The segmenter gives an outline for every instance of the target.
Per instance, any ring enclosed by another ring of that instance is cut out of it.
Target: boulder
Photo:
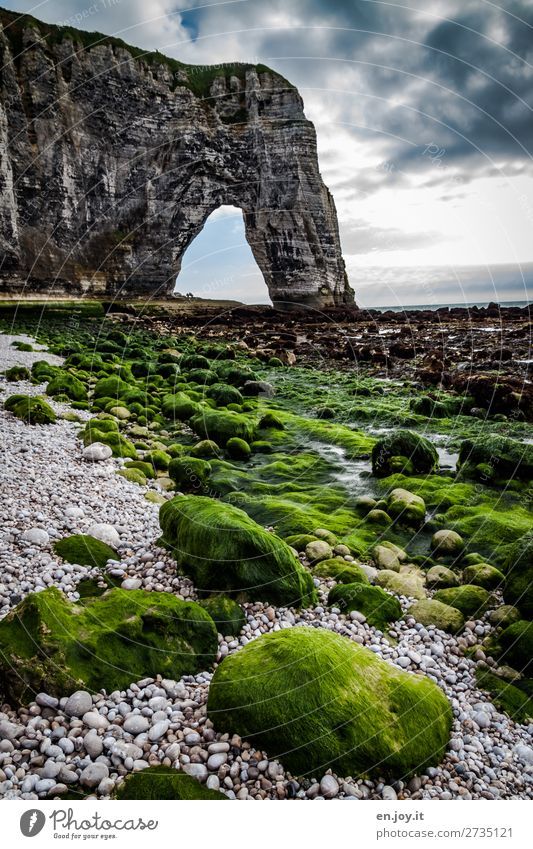
[[[382,569],[390,570],[398,572],[400,568],[400,562],[398,556],[390,547],[380,544],[375,546],[372,552],[372,558],[377,568]]]
[[[457,609],[467,618],[481,617],[488,607],[491,597],[487,590],[478,586],[466,585],[456,587],[437,590],[434,595],[434,599]]]
[[[389,623],[400,619],[402,612],[399,601],[379,587],[372,586],[360,582],[353,584],[339,584],[330,590],[328,597],[328,606],[339,608],[343,614],[347,614],[352,611],[358,611],[365,616],[369,624],[381,630],[385,629]]]
[[[412,617],[423,625],[428,626],[433,625],[441,630],[452,633],[456,633],[464,628],[464,618],[461,612],[456,608],[435,599],[426,598],[415,602],[409,609],[404,618]]]
[[[58,541],[54,545],[54,552],[67,562],[84,566],[97,567],[103,569],[109,560],[119,560],[120,556],[116,550],[105,543],[89,535],[81,534],[76,534]]]
[[[164,766],[154,766],[128,775],[116,788],[113,794],[113,798],[119,800],[148,800],[152,801],[169,800],[228,800],[227,796],[217,791],[209,789],[194,778],[179,770]]]
[[[399,574],[394,571],[385,569],[379,571],[376,577],[376,584],[381,587],[401,596],[412,597],[418,599],[424,598],[426,594],[424,587],[424,579],[420,574],[412,573],[405,573]]]
[[[238,635],[246,623],[246,618],[244,613],[239,604],[232,599],[226,596],[214,596],[198,602],[209,614],[215,623],[218,632],[224,636],[234,636]]]
[[[394,472],[402,472],[406,474],[428,474],[438,468],[438,455],[436,450],[429,440],[417,433],[407,430],[398,430],[378,439],[372,450],[372,469],[375,476],[384,478]]]
[[[200,438],[212,440],[224,448],[231,438],[237,437],[249,443],[253,441],[256,429],[255,421],[249,416],[226,410],[214,410],[206,408],[190,419],[190,427]]]
[[[186,492],[191,492],[204,490],[207,486],[212,469],[211,464],[206,460],[194,457],[180,457],[170,460],[168,471],[169,476],[175,483],[176,489]]]
[[[519,620],[503,630],[498,639],[501,650],[500,659],[504,662],[510,665],[515,669],[527,676],[531,676],[533,669],[533,622],[523,620]]]
[[[56,421],[56,414],[49,404],[37,397],[21,395],[15,395],[9,397],[4,404],[5,409],[13,414],[13,415],[31,425],[51,424]]]
[[[517,540],[511,547],[504,566],[506,578],[504,590],[505,601],[518,607],[524,618],[533,619],[533,530]]]
[[[75,688],[96,692],[104,687],[108,692],[125,689],[132,682],[158,673],[168,678],[191,674],[207,668],[215,659],[218,648],[217,630],[211,616],[196,603],[182,601],[171,594],[136,590],[113,589],[96,598],[73,605],[56,587],[29,595],[0,622],[0,691],[4,697],[17,704],[27,703],[37,691],[59,696]]]
[[[453,530],[443,529],[434,533],[431,540],[431,550],[435,556],[450,557],[454,557],[461,553],[464,547],[464,542],[461,536]]]
[[[479,466],[489,480],[500,480],[519,479],[528,482],[533,479],[533,445],[495,434],[466,440],[461,443],[457,465],[465,476],[479,477],[476,472]]]
[[[427,678],[406,673],[378,658],[374,653],[346,638],[323,629],[299,627],[268,634],[250,642],[240,651],[225,658],[216,670],[210,686],[207,712],[215,727],[250,740],[257,748],[265,749],[271,759],[278,757],[293,774],[322,774],[328,766],[341,775],[408,775],[440,761],[447,745],[452,718],[450,705],[440,688]]]
[[[445,566],[440,564],[437,564],[429,569],[426,575],[426,583],[428,587],[435,588],[444,588],[455,587],[459,585],[459,578],[452,570]]]
[[[479,586],[489,590],[495,589],[505,582],[505,577],[501,571],[491,565],[486,563],[478,563],[466,567],[463,571],[463,581],[467,584]]]
[[[387,502],[387,513],[401,524],[416,528],[420,526],[424,523],[426,508],[424,500],[420,497],[402,488],[396,488],[389,494]]]
[[[308,543],[305,548],[305,553],[307,558],[312,565],[323,560],[330,560],[333,556],[333,551],[331,546],[327,541],[318,539]]]
[[[263,600],[286,606],[305,606],[314,602],[315,595],[312,577],[301,565],[287,544],[252,520],[243,510],[211,498],[193,495],[176,497],[162,505],[159,516],[164,540],[173,550],[179,569],[191,576],[197,588],[211,593],[220,592],[251,601]]]
[[[84,460],[91,462],[100,462],[111,458],[113,453],[111,447],[101,442],[94,442],[83,449],[82,455]]]

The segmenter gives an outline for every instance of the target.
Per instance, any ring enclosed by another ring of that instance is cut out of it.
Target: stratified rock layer
[[[284,307],[296,303],[325,307],[353,301],[341,254],[335,205],[319,174],[314,126],[305,118],[301,97],[292,85],[265,66],[236,64],[213,67],[188,66],[157,53],[147,54],[113,38],[45,24],[30,17],[0,10],[0,292],[18,294],[25,293],[165,296],[173,290],[185,250],[217,207],[227,203],[242,208],[247,239],[275,303]]]

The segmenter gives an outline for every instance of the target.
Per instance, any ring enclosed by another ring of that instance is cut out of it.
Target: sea
[[[358,305],[363,309],[372,309],[384,312],[388,311],[399,312],[421,310],[437,310],[443,308],[472,308],[477,306],[479,308],[487,307],[491,303],[497,303],[502,307],[533,307],[533,302],[527,300],[507,301],[497,302],[493,299],[489,301],[446,303],[397,305],[384,306]]]

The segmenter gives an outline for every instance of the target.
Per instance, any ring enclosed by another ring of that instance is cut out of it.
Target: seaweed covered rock
[[[118,425],[116,421],[112,419],[105,419],[93,418],[87,424],[83,432],[83,440],[85,447],[96,442],[106,444],[112,449],[113,456],[132,459],[136,459],[137,456],[134,444],[118,432]]]
[[[164,766],[155,766],[127,775],[122,783],[118,785],[113,795],[115,800],[182,800],[186,801],[197,800],[229,800],[224,794],[208,788],[192,777],[180,770]]]
[[[60,395],[64,395],[74,401],[83,401],[87,400],[87,391],[83,383],[73,375],[65,371],[61,371],[54,376],[49,382],[46,389],[46,394],[52,397]]]
[[[171,460],[168,468],[169,477],[174,481],[177,489],[186,492],[192,492],[204,490],[207,486],[212,469],[210,463],[206,460],[188,456],[176,458]]]
[[[191,576],[197,588],[211,592],[222,592],[252,600],[262,600],[284,605],[304,606],[314,602],[315,595],[312,577],[300,564],[286,543],[272,534],[268,533],[242,510],[211,498],[193,495],[176,497],[162,505],[159,516],[164,540],[173,550],[179,569]]]
[[[167,418],[176,421],[187,421],[199,412],[199,404],[191,399],[185,392],[178,392],[178,393],[164,396],[161,407],[163,415]]]
[[[501,650],[500,660],[510,665],[515,669],[527,675],[533,674],[533,622],[524,620],[519,620],[503,630],[498,639]]]
[[[463,475],[477,477],[475,468],[482,466],[489,480],[501,480],[518,479],[530,482],[533,478],[533,445],[495,434],[489,435],[463,441],[460,448],[458,465]]]
[[[115,549],[95,537],[85,534],[76,534],[57,541],[54,545],[54,550],[62,559],[71,564],[84,565],[93,567],[104,568],[109,560],[119,560],[120,556]]]
[[[382,588],[368,585],[359,582],[354,584],[339,584],[330,590],[328,597],[328,605],[336,607],[346,614],[352,611],[358,611],[365,616],[369,624],[381,630],[385,629],[388,624],[401,618],[402,612],[400,604],[397,599],[385,592]]]
[[[221,454],[221,451],[217,443],[212,440],[206,440],[208,439],[200,441],[190,449],[190,456],[202,459],[210,459],[219,458]]]
[[[426,594],[424,587],[424,580],[422,576],[416,572],[408,573],[398,573],[394,571],[385,569],[379,571],[376,577],[376,585],[402,596],[411,597],[418,599],[424,598]]]
[[[4,371],[4,375],[7,381],[12,382],[16,382],[24,380],[31,380],[31,372],[26,366],[16,365]]]
[[[243,611],[237,602],[226,596],[219,595],[202,600],[198,603],[209,613],[215,624],[219,633],[225,636],[234,636],[238,635],[246,623],[246,618]]]
[[[224,448],[229,440],[236,437],[244,440],[249,443],[253,440],[256,428],[254,421],[248,416],[226,410],[214,410],[206,408],[190,419],[190,427],[200,438],[212,440]]]
[[[56,588],[49,588],[42,592],[29,595],[0,622],[0,690],[5,697],[17,703],[29,702],[38,691],[60,696],[75,689],[87,689],[95,692],[104,687],[108,692],[124,689],[133,681],[159,673],[165,677],[177,678],[206,668],[214,661],[218,647],[217,631],[212,619],[197,603],[180,601],[172,594],[131,590],[113,589],[96,598],[87,599],[85,603],[73,604]]]
[[[490,595],[487,590],[479,586],[469,585],[463,585],[461,586],[438,590],[434,595],[434,599],[457,609],[466,617],[480,617],[486,610],[490,601]]]
[[[475,675],[477,685],[479,689],[487,691],[493,703],[498,710],[506,712],[515,722],[525,723],[533,721],[533,697],[508,681],[485,669],[477,668]]]
[[[226,449],[230,457],[237,460],[246,460],[250,458],[252,452],[249,443],[242,439],[233,436],[226,444]]]
[[[216,401],[217,405],[222,406],[226,406],[233,403],[240,405],[243,403],[243,397],[240,391],[234,387],[223,383],[215,383],[207,389],[205,394],[207,398],[210,398]]]
[[[341,775],[408,775],[440,761],[447,745],[452,719],[450,706],[442,691],[426,677],[410,675],[383,661],[367,649],[346,638],[323,629],[299,627],[268,634],[250,642],[240,651],[224,659],[215,672],[210,686],[207,711],[216,728],[240,735],[267,752],[270,758],[278,757],[295,775],[321,773],[328,768]]]
[[[462,614],[458,609],[438,600],[429,598],[417,601],[410,607],[406,615],[406,619],[412,617],[417,621],[423,625],[428,626],[432,625],[446,632],[455,633],[459,632],[464,626],[464,618]]]
[[[463,581],[467,584],[475,585],[490,590],[495,589],[504,583],[505,578],[502,572],[495,567],[487,563],[478,563],[467,566],[463,571]]]
[[[420,526],[424,523],[426,508],[424,500],[420,497],[402,488],[395,488],[389,495],[387,501],[387,511],[388,515],[402,524],[415,528]]]
[[[372,450],[372,470],[374,475],[378,477],[385,477],[394,472],[402,472],[406,474],[426,474],[435,470],[438,466],[438,455],[436,450],[429,440],[414,432],[407,430],[399,430],[379,439],[375,444]],[[402,462],[397,462],[399,457]]]
[[[460,554],[464,548],[464,542],[461,536],[453,530],[443,529],[434,533],[431,540],[431,550],[435,556],[450,557],[454,557]]]
[[[520,538],[511,547],[505,563],[506,580],[504,590],[504,597],[507,602],[517,606],[525,617],[533,619],[533,530]]]
[[[132,389],[132,385],[116,375],[111,375],[111,376],[99,378],[94,387],[94,398],[104,397],[113,399],[115,402]]]
[[[426,584],[432,588],[447,588],[459,586],[459,578],[452,570],[445,566],[440,564],[437,564],[429,569],[426,575]]]
[[[331,579],[341,584],[361,583],[368,584],[369,580],[367,576],[361,567],[354,563],[348,563],[341,558],[334,558],[326,560],[320,561],[313,570],[313,575],[323,578],[327,580]]]
[[[21,395],[15,395],[7,399],[4,405],[5,409],[20,419],[31,425],[51,424],[56,421],[56,415],[52,408],[43,400],[37,397]]]

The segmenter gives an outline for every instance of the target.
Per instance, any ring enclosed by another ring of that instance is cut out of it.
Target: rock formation
[[[226,203],[242,208],[247,238],[275,305],[288,306],[295,303],[324,307],[353,302],[342,259],[335,204],[319,173],[314,125],[305,118],[300,93],[282,77],[262,65],[189,66],[157,53],[146,53],[113,38],[45,24],[30,17],[0,10],[0,294],[30,294],[163,297],[172,293],[185,250],[217,207]]]

